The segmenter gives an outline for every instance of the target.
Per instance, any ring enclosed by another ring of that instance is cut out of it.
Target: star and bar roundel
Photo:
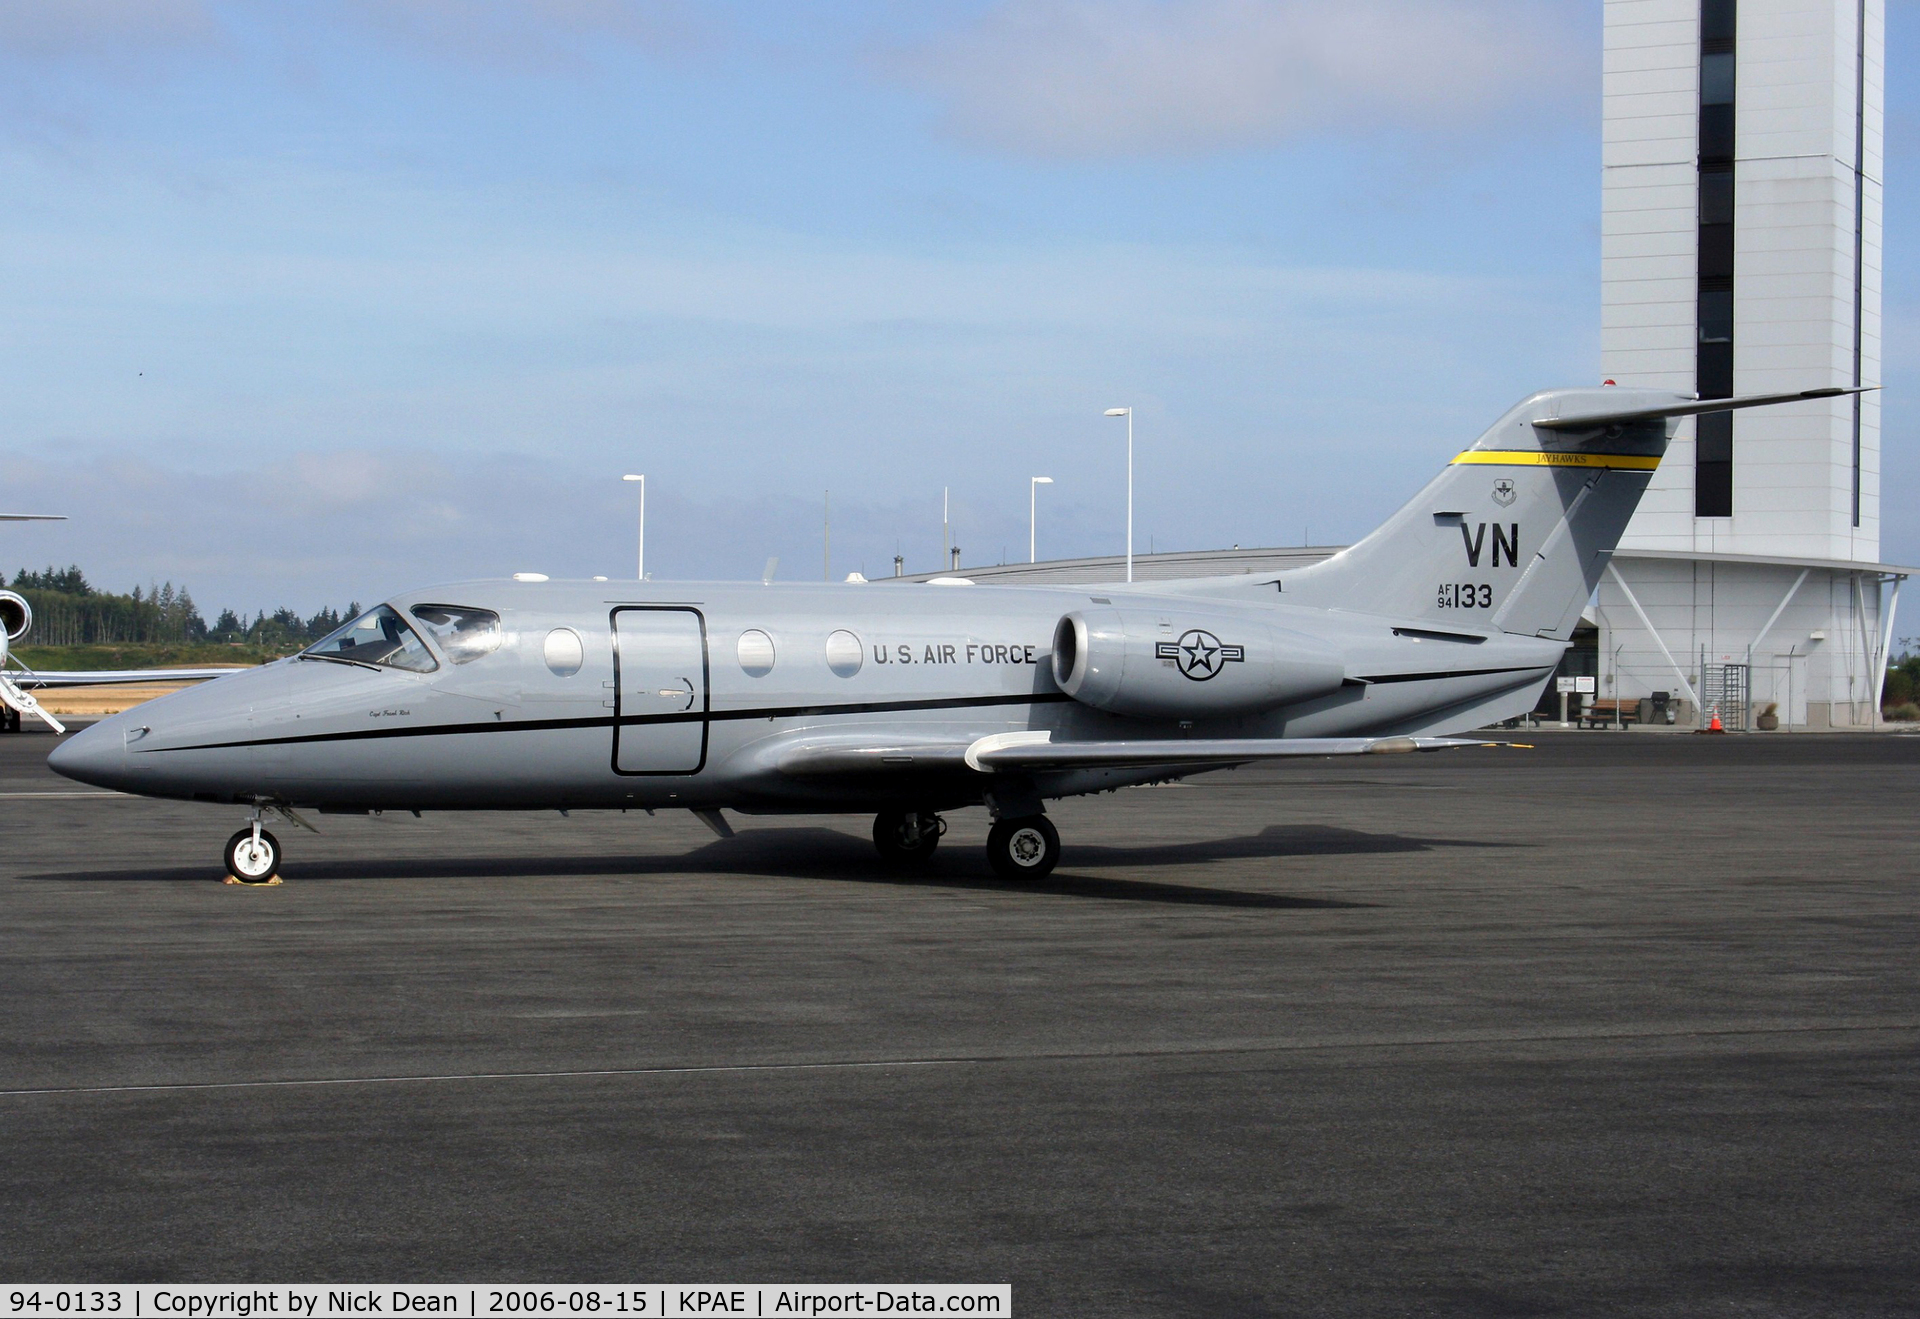
[[[1184,677],[1196,681],[1206,681],[1218,675],[1227,663],[1245,661],[1244,646],[1223,644],[1216,635],[1202,629],[1189,629],[1177,641],[1156,643],[1156,658],[1173,662]]]

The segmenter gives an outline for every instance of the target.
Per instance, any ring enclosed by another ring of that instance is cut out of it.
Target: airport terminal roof
[[[1242,549],[1236,546],[1231,549],[1171,552],[1134,556],[1135,581],[1148,582],[1215,576],[1262,574],[1300,568],[1329,558],[1344,546],[1314,546]],[[1117,555],[988,566],[975,566],[882,579],[888,581],[924,582],[934,578],[958,576],[986,584],[1078,584],[1111,583],[1125,580],[1126,557]]]

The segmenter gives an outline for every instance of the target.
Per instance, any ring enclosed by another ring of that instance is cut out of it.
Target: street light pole
[[[644,566],[645,544],[645,517],[646,497],[645,476],[641,474],[628,474],[623,476],[623,481],[639,483],[638,557],[637,568],[637,580],[644,581],[646,577]]]
[[[1044,476],[1030,478],[1030,564],[1037,561],[1037,484],[1052,484],[1054,479]]]
[[[1133,583],[1133,521],[1134,499],[1133,460],[1133,407],[1109,408],[1104,415],[1111,417],[1125,416],[1127,420],[1127,508],[1126,531],[1126,570],[1128,583]]]

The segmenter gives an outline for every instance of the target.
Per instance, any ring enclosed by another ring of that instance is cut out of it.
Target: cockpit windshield
[[[396,611],[385,605],[380,605],[356,618],[301,653],[299,658],[340,662],[373,667],[389,667],[419,673],[433,672],[439,666],[419,636]]]
[[[439,604],[416,604],[409,609],[410,614],[424,625],[445,654],[456,665],[465,664],[493,653],[501,645],[503,637],[500,616],[492,611],[473,607]]]

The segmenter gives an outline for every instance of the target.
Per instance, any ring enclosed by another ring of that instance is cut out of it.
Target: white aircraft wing
[[[228,675],[241,670],[232,667],[194,668],[82,671],[41,671],[15,672],[8,675],[22,689],[43,689],[160,682],[191,682],[208,680]]]
[[[969,742],[932,740],[875,740],[846,735],[832,735],[789,741],[780,750],[776,764],[781,772],[792,777],[836,776],[860,772],[907,774],[968,769],[986,773],[1038,773],[1076,769],[1163,766],[1190,770],[1224,767],[1285,758],[1421,752],[1503,744],[1471,739],[1395,737],[1264,739],[1173,739],[1053,742],[1048,731],[995,734]]]
[[[1287,758],[1431,751],[1490,745],[1476,740],[1439,738],[1377,737],[1270,739],[1166,739],[1096,742],[1053,742],[1047,732],[996,734],[971,743],[963,758],[968,767],[987,772],[1036,772],[1084,768],[1118,768],[1144,766],[1216,767]]]

